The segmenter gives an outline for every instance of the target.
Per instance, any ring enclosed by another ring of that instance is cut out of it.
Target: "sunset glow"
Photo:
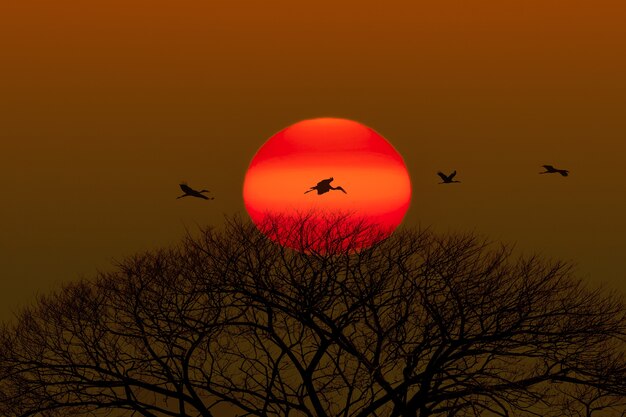
[[[256,225],[262,224],[269,215],[294,216],[303,213],[315,213],[319,216],[329,216],[344,213],[377,225],[388,234],[400,224],[409,206],[411,195],[411,187],[408,172],[401,156],[386,139],[370,128],[351,120],[328,118],[321,118],[299,122],[275,134],[261,147],[251,162],[244,181],[243,194],[246,208]],[[344,187],[348,194],[333,190],[318,196],[316,192],[304,193],[321,180],[334,177],[332,185]],[[280,243],[291,247],[286,236],[282,236]],[[319,220],[317,226],[324,226]]]

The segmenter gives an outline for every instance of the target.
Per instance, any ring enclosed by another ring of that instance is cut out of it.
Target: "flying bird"
[[[443,180],[440,184],[457,183],[461,182],[453,179],[456,175],[457,173],[455,169],[450,175],[446,175],[440,171],[436,174]]]
[[[346,194],[348,193],[340,186],[334,187],[333,188],[330,184],[334,179],[334,177],[330,177],[329,179],[325,179],[319,182],[318,182],[316,186],[310,187],[310,189],[304,192],[304,194],[308,193],[314,190],[316,190],[318,195],[323,194],[331,190],[339,190]]]
[[[188,196],[190,196],[204,199],[208,200],[212,200],[215,198],[213,197],[208,197],[201,193],[207,193],[211,191],[204,189],[200,191],[195,190],[190,187],[186,184],[184,183],[180,183],[182,184],[179,184],[181,189],[184,193],[184,194],[176,198],[179,199]]]
[[[568,170],[558,169],[554,167],[551,165],[543,165],[546,171],[542,172],[539,173],[542,174],[547,174],[554,173],[558,173],[563,176],[568,176],[569,171]]]

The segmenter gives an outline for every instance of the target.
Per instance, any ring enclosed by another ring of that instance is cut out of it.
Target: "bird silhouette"
[[[204,189],[200,191],[195,190],[190,187],[187,184],[183,183],[179,184],[179,185],[184,194],[176,198],[179,199],[188,196],[190,196],[204,199],[208,200],[212,200],[215,198],[213,197],[208,197],[201,193],[207,193],[211,191]]]
[[[310,187],[310,189],[304,192],[304,194],[308,193],[312,191],[316,190],[318,195],[326,193],[331,190],[339,190],[346,194],[348,193],[340,186],[334,187],[329,184],[334,180],[334,177],[330,177],[329,179],[325,179],[319,182],[318,182],[316,186]]]
[[[456,175],[457,173],[455,169],[450,175],[446,175],[440,171],[436,174],[443,180],[440,184],[457,183],[461,182],[453,179]]]
[[[563,176],[568,176],[569,171],[568,170],[558,169],[554,167],[551,165],[543,165],[546,171],[538,173],[541,174],[545,174],[558,173]]]

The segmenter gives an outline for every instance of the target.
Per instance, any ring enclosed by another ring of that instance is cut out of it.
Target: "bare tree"
[[[502,415],[546,415],[576,409],[565,398],[576,398],[576,390],[590,394],[591,402],[615,413],[625,396],[626,358],[624,354],[625,309],[620,297],[601,289],[590,288],[572,276],[570,266],[533,257],[516,258],[508,247],[486,242],[472,235],[439,236],[424,230],[400,230],[388,239],[371,238],[376,229],[361,222],[315,234],[313,243],[302,234],[316,227],[309,216],[297,228],[285,229],[278,220],[264,226],[265,233],[297,233],[302,246],[298,252],[275,244],[252,225],[233,217],[221,230],[207,229],[197,238],[189,237],[177,248],[134,256],[120,263],[116,271],[100,275],[96,280],[69,285],[41,299],[0,330],[0,412],[8,416],[103,415],[115,409],[127,415],[158,416],[256,416],[401,417]],[[379,242],[369,249],[357,250],[369,232],[368,242]]]
[[[626,398],[621,395],[616,395],[600,388],[586,385],[574,385],[570,384],[564,387],[557,386],[556,391],[558,396],[560,393],[560,416],[571,417],[590,417],[605,416],[622,417],[626,416]]]

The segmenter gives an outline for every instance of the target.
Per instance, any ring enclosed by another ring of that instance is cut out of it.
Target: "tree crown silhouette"
[[[401,416],[555,415],[583,410],[586,403],[572,400],[579,389],[603,410],[623,407],[626,362],[624,351],[625,310],[621,298],[602,289],[590,288],[573,276],[569,265],[533,257],[519,258],[506,246],[489,243],[473,235],[437,235],[427,230],[400,230],[368,249],[329,252],[297,251],[275,244],[250,223],[231,217],[222,229],[204,229],[199,237],[187,237],[178,247],[136,255],[121,261],[114,271],[100,274],[97,279],[69,284],[20,312],[13,323],[4,324],[0,332],[0,412],[7,416],[105,415],[112,410],[140,416],[326,416],[330,417]]]

